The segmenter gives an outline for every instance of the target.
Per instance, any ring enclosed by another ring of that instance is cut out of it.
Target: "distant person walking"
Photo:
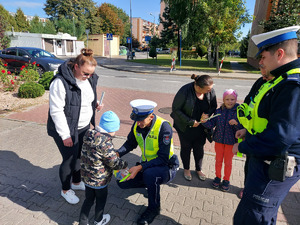
[[[82,49],[80,54],[74,59],[68,60],[59,67],[58,72],[52,80],[50,86],[49,105],[49,109],[47,125],[48,134],[53,137],[56,144],[62,156],[62,162],[59,169],[59,174],[62,186],[61,195],[69,204],[77,204],[79,199],[73,190],[85,190],[85,185],[81,182],[80,169],[80,164],[81,150],[83,142],[83,136],[90,127],[91,123],[95,127],[95,109],[101,110],[101,106],[98,105],[97,100],[96,88],[98,76],[94,73],[97,63],[93,56],[93,51],[90,49]]]
[[[201,181],[205,181],[206,177],[202,170],[202,162],[204,154],[204,150],[203,148],[206,141],[207,134],[205,132],[204,128],[200,123],[201,115],[204,113],[210,115],[214,113],[217,107],[217,102],[215,92],[213,88],[213,79],[208,75],[196,76],[194,73],[191,77],[194,81],[181,87],[175,96],[172,105],[172,111],[171,116],[174,121],[174,127],[178,133],[179,138],[180,140],[181,150],[180,154],[184,169],[184,178],[189,181],[193,180],[190,170],[190,157],[192,148],[195,162],[197,175]]]

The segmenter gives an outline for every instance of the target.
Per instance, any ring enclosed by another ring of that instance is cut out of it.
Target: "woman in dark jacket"
[[[174,127],[178,133],[179,139],[180,139],[181,151],[180,155],[183,163],[185,179],[190,181],[192,178],[190,170],[190,156],[192,148],[196,167],[196,171],[199,179],[203,181],[206,179],[206,175],[201,171],[204,152],[203,148],[206,141],[206,134],[203,127],[200,123],[200,120],[203,113],[209,115],[213,114],[217,107],[217,102],[215,92],[213,88],[213,79],[208,75],[197,76],[194,74],[190,77],[196,81],[185,85],[177,92],[173,101],[171,117],[174,119]]]
[[[51,81],[50,85],[49,104],[49,109],[47,127],[48,134],[53,137],[56,144],[62,156],[62,162],[59,169],[59,173],[62,186],[61,195],[69,204],[77,204],[79,199],[73,190],[85,190],[84,184],[81,180],[80,171],[80,162],[81,150],[83,142],[83,137],[86,131],[90,128],[90,124],[95,125],[95,109],[101,110],[102,106],[97,103],[97,96],[96,89],[98,76],[94,73],[97,63],[93,56],[93,51],[90,49],[82,49],[80,54],[74,59],[67,61],[60,66],[58,72]]]

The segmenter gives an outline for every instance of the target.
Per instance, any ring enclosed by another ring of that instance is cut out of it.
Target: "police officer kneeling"
[[[172,128],[169,122],[154,114],[153,111],[157,104],[152,101],[139,99],[129,102],[133,109],[130,118],[135,121],[127,138],[127,140],[118,151],[120,157],[121,157],[139,146],[142,152],[141,162],[129,169],[130,175],[125,182],[117,182],[120,188],[124,189],[135,188],[147,188],[148,196],[148,206],[146,210],[137,221],[138,224],[150,224],[160,212],[160,185],[170,182],[174,178],[179,166],[179,162],[177,156],[174,154],[172,132]]]
[[[257,94],[248,105],[244,103],[238,110],[238,117],[241,124],[245,127],[244,132],[237,132],[236,137],[240,138],[246,135],[245,140],[239,144],[235,144],[233,148],[234,154],[238,151],[251,156],[248,168],[248,173],[243,196],[238,206],[233,219],[235,225],[272,224],[276,224],[278,208],[286,196],[290,189],[300,179],[300,77],[300,59],[297,59],[297,32],[300,26],[293,26],[258,35],[253,36],[252,39],[259,49],[258,55],[261,57],[259,63],[266,69],[267,73],[273,75],[274,79],[265,83],[259,90]]]

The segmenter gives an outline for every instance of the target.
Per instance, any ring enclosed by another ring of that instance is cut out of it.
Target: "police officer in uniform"
[[[147,188],[148,196],[148,207],[138,220],[137,224],[150,224],[160,212],[160,185],[169,182],[173,179],[179,166],[179,162],[177,156],[174,154],[172,132],[172,128],[169,122],[154,114],[153,111],[157,104],[152,101],[140,99],[129,102],[133,109],[130,118],[135,121],[127,138],[127,140],[118,151],[118,152],[121,157],[139,146],[142,152],[141,162],[129,169],[130,175],[125,182],[117,182],[120,188],[124,189],[133,188]]]
[[[235,144],[233,148],[233,153],[239,152],[251,155],[248,169],[248,173],[243,196],[238,206],[233,219],[234,225],[272,224],[276,224],[278,208],[290,189],[300,179],[300,69],[300,59],[297,59],[297,32],[300,26],[293,26],[253,36],[252,39],[259,49],[258,55],[261,57],[259,63],[265,68],[267,73],[273,75],[275,78],[267,82],[262,86],[249,104],[245,103],[240,106],[238,110],[238,117],[241,124],[245,127],[244,132],[237,132],[236,137],[239,138],[246,136],[245,140],[239,144]]]

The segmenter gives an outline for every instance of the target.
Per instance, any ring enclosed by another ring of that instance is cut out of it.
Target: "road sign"
[[[149,41],[150,43],[151,39],[151,36],[145,36],[145,41]]]
[[[127,37],[127,43],[130,44],[131,42],[131,37]]]
[[[111,33],[107,33],[106,36],[107,36],[107,40],[113,40],[113,34]]]

